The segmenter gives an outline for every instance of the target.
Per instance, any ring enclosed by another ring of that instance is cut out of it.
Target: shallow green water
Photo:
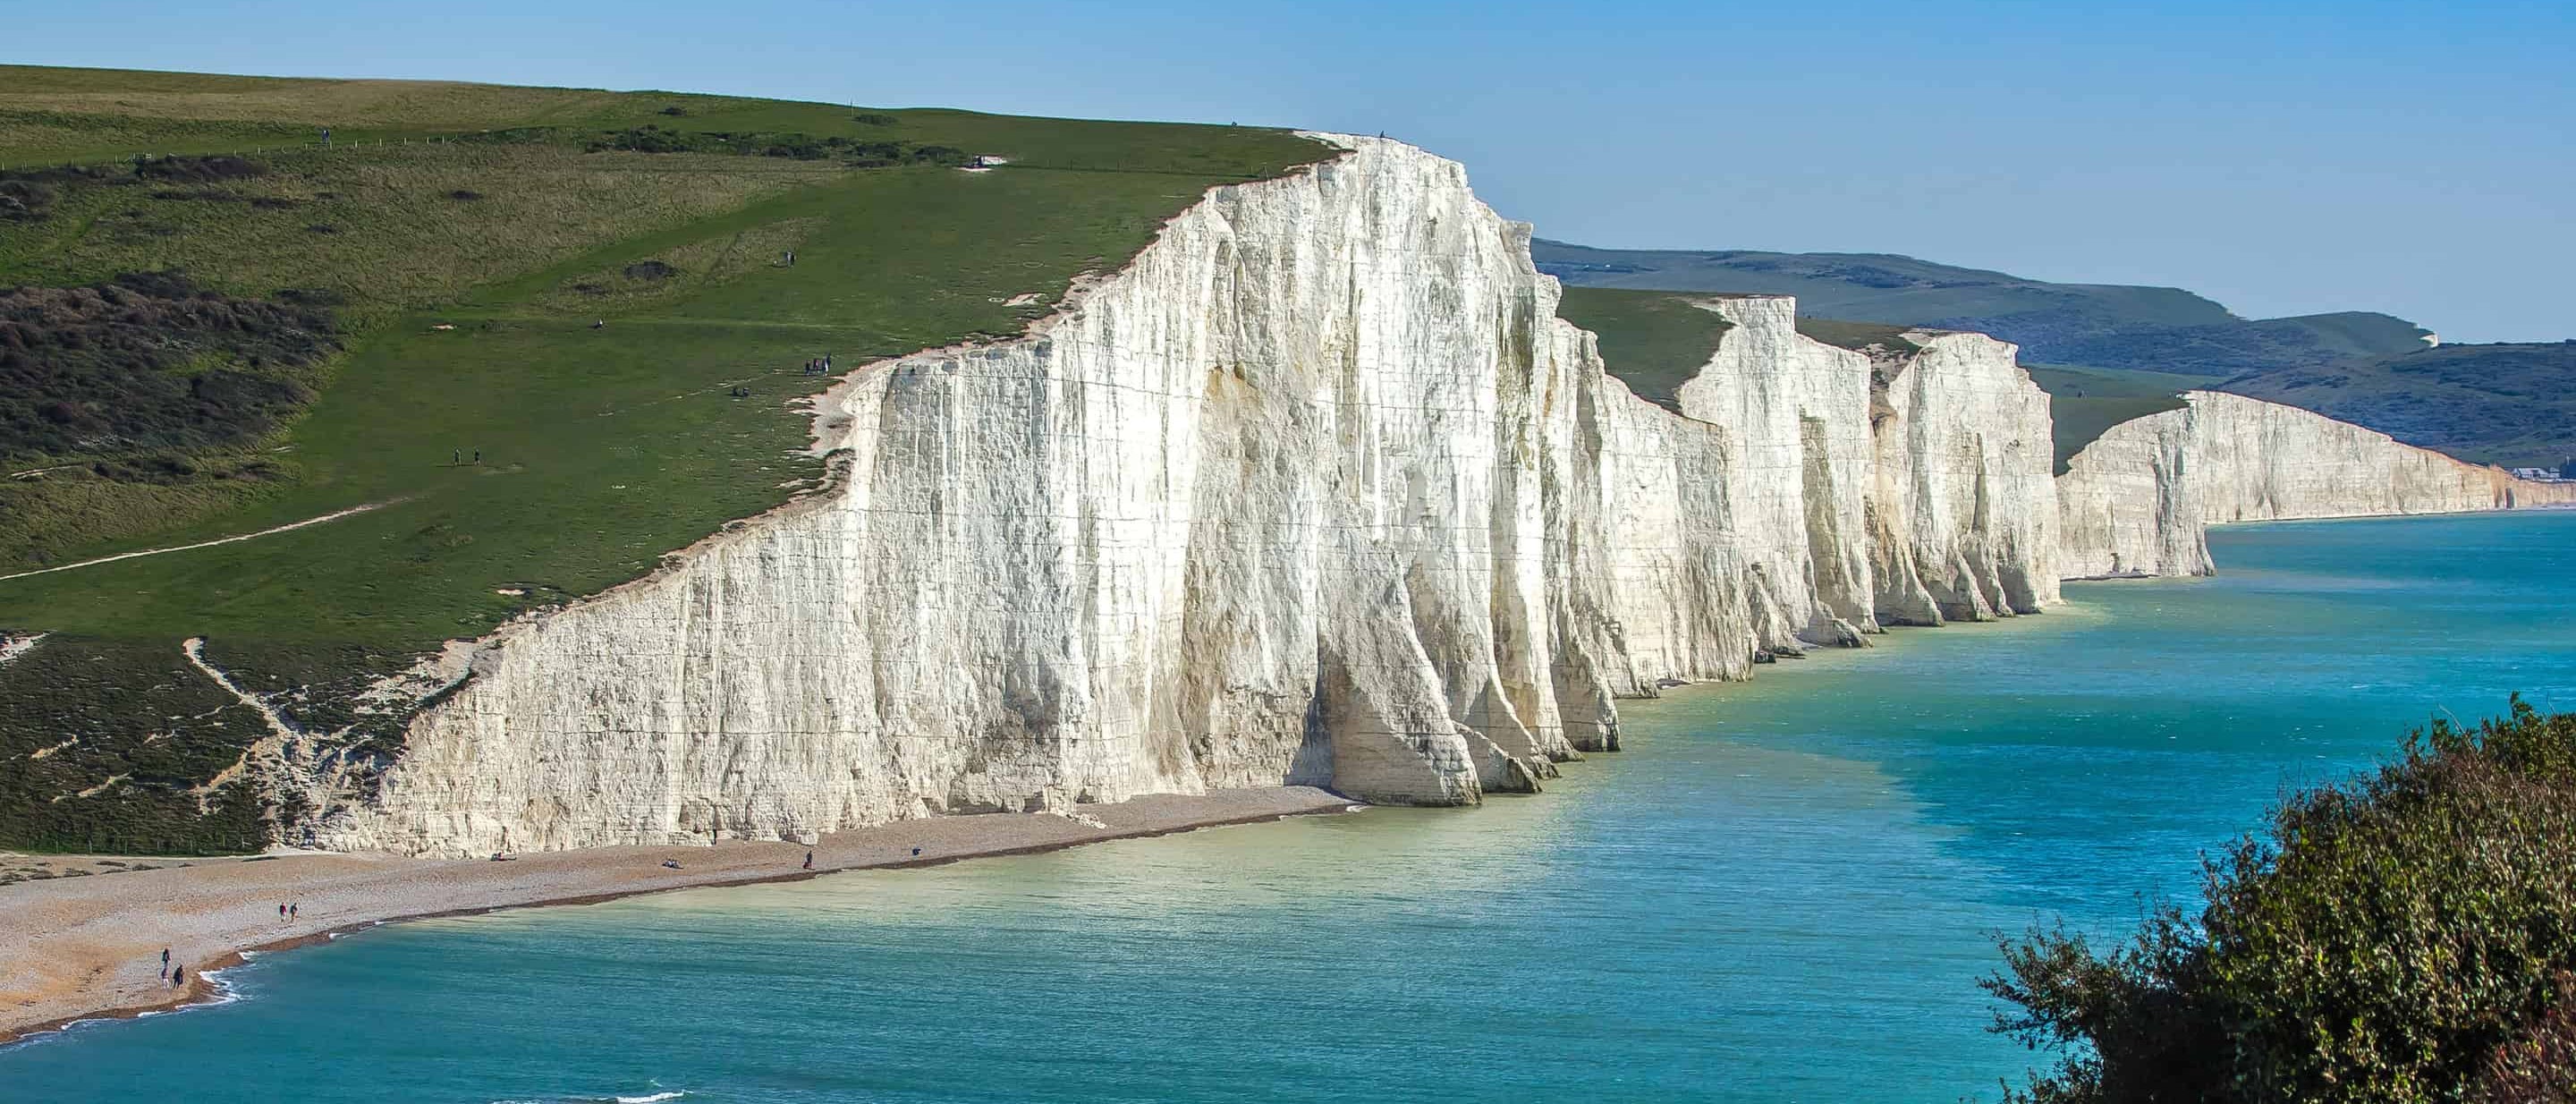
[[[1573,765],[1548,794],[1459,811],[1375,810],[952,866],[389,927],[231,972],[239,1003],[76,1031],[0,1052],[0,1100],[461,1101],[639,1098],[679,1091],[700,1102],[1385,1099],[1494,1100],[1945,1101],[1985,1094],[2029,1057],[1982,1033],[1990,1009],[1971,982],[1994,965],[1989,933],[2059,914],[2100,929],[2134,918],[2140,894],[2192,892],[2196,855],[2246,827],[2281,790],[2365,765],[2431,713],[2493,713],[2516,688],[2545,706],[2576,707],[2576,514],[2274,525],[2221,532],[2218,580],[2074,585],[2066,610],[2011,623],[1892,634],[1881,648],[1767,668],[1753,684],[1688,689],[1628,707],[1630,752]]]

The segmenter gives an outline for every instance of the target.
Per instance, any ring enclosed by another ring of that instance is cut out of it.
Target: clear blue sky
[[[1486,199],[1552,238],[1610,246],[1899,252],[2049,279],[2189,286],[2252,316],[2373,308],[2416,319],[2453,340],[2559,340],[2576,334],[2576,2],[1910,3],[1803,0],[1767,3],[981,3],[368,2],[132,0],[123,4],[13,4],[0,61],[276,74],[443,78],[622,88],[646,87],[1060,115],[1229,121],[1389,133],[1464,161]]]

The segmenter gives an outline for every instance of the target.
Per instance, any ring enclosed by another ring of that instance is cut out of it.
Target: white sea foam
[[[615,1096],[610,1098],[618,1104],[652,1104],[656,1102],[676,1099],[686,1095],[685,1091],[666,1091],[642,1096]]]
[[[174,1006],[137,1011],[129,1018],[138,1019],[152,1018],[233,1003],[244,998],[221,976],[234,967],[221,970],[202,970],[197,973],[214,987],[214,993],[206,998]],[[34,1033],[0,1045],[1,1052],[58,1038],[73,1030],[96,1024],[113,1023],[128,1017],[100,1016],[75,1019],[48,1030]]]

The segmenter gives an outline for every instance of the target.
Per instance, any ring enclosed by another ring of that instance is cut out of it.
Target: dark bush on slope
[[[867,168],[924,165],[963,166],[970,160],[965,151],[952,146],[896,141],[855,141],[843,136],[819,136],[798,132],[740,132],[672,130],[650,123],[589,138],[584,147],[593,152],[610,150],[647,153],[727,153],[811,161],[839,157],[852,167]]]
[[[18,288],[0,293],[0,461],[227,444],[258,437],[313,396],[299,371],[336,349],[329,316],[314,305],[237,298],[199,289],[184,276],[171,273],[133,273],[83,288]]]
[[[2238,841],[2205,870],[2206,907],[2196,924],[2170,908],[2150,917],[2123,945],[2097,952],[2082,936],[2046,929],[2005,945],[2006,968],[1983,987],[2015,1006],[1994,1027],[2060,1059],[2013,1099],[2046,1102],[2246,1101],[2567,1101],[2576,1082],[2576,991],[2568,976],[2576,967],[2576,714],[2542,714],[2515,697],[2509,717],[2465,728],[2440,722],[2411,736],[2397,761],[2351,783],[2300,794],[2275,811],[2261,834]]]

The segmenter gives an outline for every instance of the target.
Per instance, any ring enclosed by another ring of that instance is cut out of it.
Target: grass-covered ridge
[[[2064,474],[2071,458],[2113,426],[2145,416],[2186,407],[2181,392],[2206,385],[2195,378],[2155,372],[2030,366],[2026,370],[2051,397],[2056,471]]]
[[[0,629],[53,634],[0,668],[0,845],[178,850],[238,846],[239,806],[174,799],[232,762],[210,751],[159,773],[123,769],[154,732],[87,711],[98,700],[207,695],[178,644],[204,636],[206,657],[258,692],[341,685],[535,607],[594,593],[649,571],[664,554],[773,505],[821,475],[791,402],[828,384],[801,365],[828,353],[840,367],[962,340],[1012,335],[1054,306],[1077,275],[1117,270],[1209,186],[1279,175],[1330,151],[1286,132],[1246,128],[1032,119],[651,93],[0,68],[0,164],[32,151],[93,166],[4,174],[43,189],[42,210],[0,221],[0,286],[41,298],[157,272],[230,305],[328,318],[330,349],[306,364],[223,340],[123,362],[123,385],[185,398],[167,374],[288,375],[301,388],[203,433],[14,434],[0,494],[0,575],[256,531],[365,504],[377,509],[271,537],[0,581]],[[78,359],[52,340],[22,341],[23,369],[107,413]],[[153,180],[168,154],[235,156],[250,167],[217,180]],[[188,747],[259,736],[226,714]],[[328,700],[297,703],[315,731],[349,724]],[[955,151],[1009,159],[1003,168],[962,173]],[[615,140],[628,132],[675,136],[664,151]],[[55,671],[77,650],[82,681],[67,685]],[[79,825],[123,824],[113,839],[80,835]]]
[[[2299,406],[2377,429],[2407,443],[2434,448],[2466,460],[2503,465],[2557,467],[2576,458],[2576,340],[2567,342],[2445,345],[2370,362],[2310,370],[2284,370],[2245,375],[2214,385],[2217,389]]]
[[[1558,309],[1560,317],[1597,335],[1597,347],[1607,370],[1625,383],[1636,396],[1680,414],[1677,391],[1707,363],[1732,323],[1701,304],[1710,296],[1608,288],[1566,287]]]
[[[2555,467],[2576,457],[2576,343],[2425,346],[2431,332],[2403,319],[2372,312],[2339,312],[2269,319],[2240,319],[2215,301],[2175,288],[2053,283],[1896,255],[1597,249],[1540,239],[1531,246],[1536,265],[1569,286],[1713,293],[1796,295],[1804,313],[1891,326],[1981,332],[2018,344],[2035,380],[2057,400],[2059,465],[2112,424],[2180,406],[2179,391],[2202,387],[2301,407],[2474,462]]]

